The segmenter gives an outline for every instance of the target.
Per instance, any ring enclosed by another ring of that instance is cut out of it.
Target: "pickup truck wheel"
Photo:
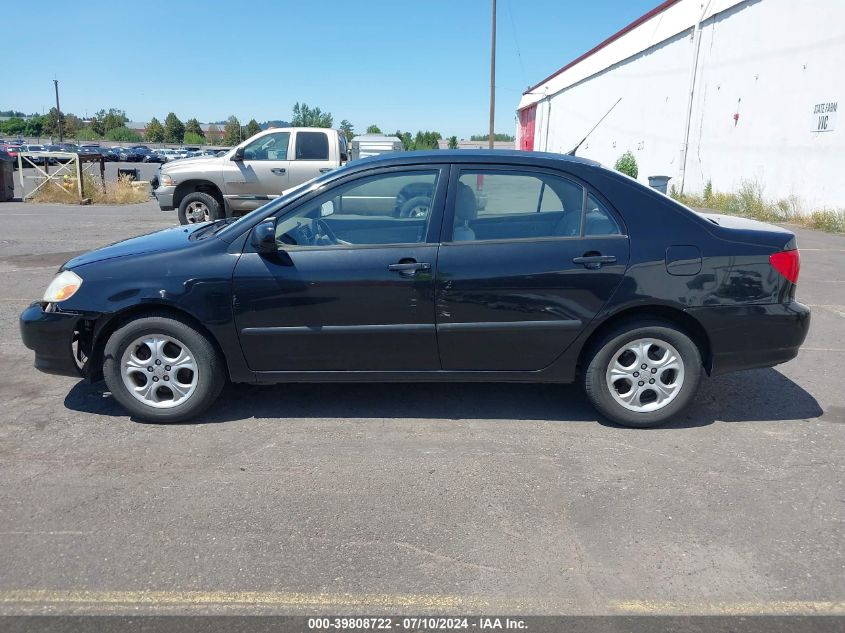
[[[223,214],[219,202],[209,194],[200,192],[194,192],[185,196],[182,200],[179,206],[178,213],[179,220],[182,225],[214,221],[222,218]]]
[[[113,333],[107,341],[104,351],[103,376],[114,398],[133,416],[150,422],[178,422],[196,416],[215,401],[225,381],[225,375],[223,363],[211,342],[189,324],[169,315],[142,317],[128,323]]]
[[[424,218],[428,215],[431,205],[431,196],[422,195],[421,196],[417,196],[405,202],[400,209],[399,217],[406,218]]]

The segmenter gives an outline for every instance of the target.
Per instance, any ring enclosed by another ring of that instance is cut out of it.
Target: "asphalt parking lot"
[[[845,237],[797,229],[803,264],[797,298],[813,308],[812,330],[799,357],[785,365],[706,380],[693,409],[666,428],[627,430],[598,420],[577,387],[546,385],[353,385],[227,386],[218,404],[197,423],[164,426],[130,420],[99,385],[38,373],[18,335],[17,314],[41,294],[59,265],[78,252],[175,223],[152,202],[120,208],[0,203],[0,534],[0,613],[229,612],[459,612],[608,614],[845,613],[845,392]]]

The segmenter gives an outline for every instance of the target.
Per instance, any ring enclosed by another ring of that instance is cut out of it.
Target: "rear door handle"
[[[412,262],[401,262],[388,265],[388,270],[393,272],[408,273],[413,273],[422,270],[431,270],[432,267],[430,263]]]
[[[597,269],[601,268],[602,264],[616,263],[617,259],[614,255],[584,255],[584,256],[572,258],[573,263],[578,264],[582,264],[585,268],[592,269]]]
[[[271,172],[277,174],[282,175],[286,173],[286,169],[284,168],[271,168]]]

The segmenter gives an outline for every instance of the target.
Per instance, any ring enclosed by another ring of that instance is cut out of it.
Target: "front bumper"
[[[81,313],[45,312],[43,303],[38,302],[32,304],[21,314],[19,322],[22,340],[25,346],[35,352],[35,367],[45,373],[77,377],[84,375],[74,357],[73,344],[79,321],[85,317]]]
[[[160,186],[154,190],[154,194],[157,200],[161,210],[165,211],[174,210],[174,197],[176,186]]]
[[[809,331],[811,313],[809,309],[797,301],[784,304],[721,306],[691,308],[687,312],[698,320],[708,334],[711,354],[710,365],[710,375],[717,375],[733,371],[774,366],[795,358]]]

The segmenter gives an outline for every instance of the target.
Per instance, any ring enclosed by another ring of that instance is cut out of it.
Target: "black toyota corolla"
[[[621,424],[642,427],[668,422],[693,401],[703,375],[779,364],[795,357],[809,327],[810,311],[794,299],[800,261],[794,235],[785,229],[750,220],[699,214],[623,175],[586,160],[549,154],[495,151],[442,151],[391,155],[362,160],[311,181],[239,219],[170,229],[118,243],[69,260],[60,270],[42,298],[24,311],[20,320],[23,342],[35,352],[35,366],[44,372],[104,379],[112,394],[131,414],[146,420],[166,422],[191,419],[214,402],[226,380],[256,383],[370,381],[582,382],[590,400],[604,416]]]

